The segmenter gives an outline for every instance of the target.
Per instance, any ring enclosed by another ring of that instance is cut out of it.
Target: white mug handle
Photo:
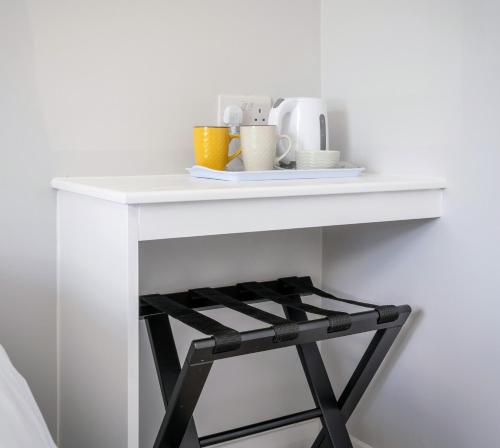
[[[282,139],[284,139],[288,142],[287,147],[287,148],[284,153],[280,156],[275,158],[275,165],[279,165],[277,164],[290,152],[292,145],[291,138],[287,135],[283,134],[278,136],[278,141]]]

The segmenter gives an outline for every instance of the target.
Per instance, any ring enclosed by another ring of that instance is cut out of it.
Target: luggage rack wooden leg
[[[315,403],[322,410],[321,420],[323,427],[322,431],[323,439],[327,439],[331,443],[324,446],[331,446],[334,448],[352,448],[352,444],[349,437],[346,427],[346,420],[341,412],[322,359],[317,344],[313,341],[312,343],[302,344],[296,346],[297,351]],[[284,311],[286,316],[298,322],[308,320],[306,313],[300,310],[283,306]],[[294,299],[298,303],[302,302],[300,295]]]
[[[188,363],[185,363],[182,371],[180,365],[168,315],[157,315],[146,319],[146,324],[151,345],[165,408],[167,410],[172,403],[176,386],[181,378],[181,374],[185,379]],[[172,416],[165,415],[155,443],[154,448],[160,448],[172,446],[178,446],[182,448],[199,448],[200,446],[195,424],[191,412],[188,420],[185,415],[180,424],[181,428],[185,425],[185,434],[179,434],[177,427],[174,441],[169,442],[166,434],[171,424]],[[208,363],[202,371],[202,376],[200,379],[203,383],[198,389],[200,393],[204,383],[203,375],[206,381],[212,363]],[[199,395],[191,398],[193,412]]]
[[[262,299],[257,293],[253,296],[234,287],[228,287],[212,290],[201,300],[192,300],[194,292],[147,296],[142,297],[141,315],[146,321],[166,411],[153,448],[201,448],[319,417],[323,427],[313,444],[312,448],[353,448],[346,427],[347,422],[411,312],[409,305],[378,307],[372,311],[348,314],[349,324],[345,326],[345,319],[334,328],[328,318],[308,320],[306,311],[328,316],[329,310],[302,304],[301,294],[307,293],[299,289],[282,288],[282,283],[278,281],[259,284],[256,290],[262,292],[262,286],[275,289],[269,292],[270,299],[282,304],[288,322],[282,322],[282,318],[276,317],[276,326],[239,333],[194,311],[201,302],[206,307],[214,293],[216,301],[224,301],[243,313],[252,315],[259,320],[275,319],[246,305],[240,307],[233,299],[249,302]],[[317,408],[198,438],[192,415],[214,361],[221,359],[285,347],[296,346],[312,394]],[[316,342],[369,331],[376,332],[339,399],[335,396]],[[192,342],[184,364],[181,369],[173,337],[168,314],[208,334],[214,330],[219,334],[219,338],[211,337]],[[283,337],[277,338],[277,326],[289,332]],[[231,296],[218,297],[220,289]],[[309,278],[303,278],[308,284],[312,285]],[[386,314],[381,319],[381,311]],[[374,305],[366,304],[371,309]]]
[[[388,352],[400,331],[402,326],[379,330],[376,332],[341,395],[338,403],[341,412],[346,422],[350,417],[363,395]],[[312,448],[329,448],[327,434],[323,428],[314,443]]]

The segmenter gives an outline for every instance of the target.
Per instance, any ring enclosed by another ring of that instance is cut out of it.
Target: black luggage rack
[[[353,448],[345,425],[411,312],[410,306],[379,305],[339,298],[315,287],[309,277],[289,277],[267,282],[251,282],[220,288],[201,288],[179,293],[146,295],[140,297],[140,317],[145,319],[166,411],[153,448],[196,448],[209,446],[315,418],[321,418],[322,428],[311,448]],[[281,348],[295,345],[317,408],[198,438],[193,416],[194,410],[214,360]],[[330,383],[316,342],[371,331],[376,332],[340,397],[336,398]],[[239,332],[195,310],[226,307],[269,324],[268,328]],[[177,354],[168,315],[209,336],[192,342],[182,368]],[[302,302],[301,295],[311,295],[372,309],[351,314],[313,306]],[[250,306],[250,302],[274,301],[283,307],[286,318]],[[319,319],[309,320],[306,313],[323,316]]]

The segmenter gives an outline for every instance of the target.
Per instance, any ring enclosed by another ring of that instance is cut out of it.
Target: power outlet
[[[243,125],[263,125],[267,124],[268,119],[272,104],[272,100],[269,96],[247,95],[228,95],[222,94],[218,96],[218,103],[217,122],[219,126],[225,125],[223,118],[224,110],[229,106],[237,106],[241,108],[243,112]]]

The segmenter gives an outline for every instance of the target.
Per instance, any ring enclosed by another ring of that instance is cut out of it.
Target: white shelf
[[[123,204],[144,204],[214,200],[260,198],[323,195],[418,190],[441,189],[445,187],[445,180],[438,178],[390,176],[372,174],[367,174],[354,178],[302,180],[235,182],[193,178],[187,175],[128,176],[120,177],[54,178],[51,184],[54,188]]]
[[[52,181],[52,186],[61,191],[137,208],[138,233],[140,241],[172,238],[326,226],[439,217],[442,212],[442,190],[445,186],[445,180],[436,178],[389,176],[369,174],[355,178],[250,182],[228,182],[193,178],[187,175],[74,178],[57,178]]]

